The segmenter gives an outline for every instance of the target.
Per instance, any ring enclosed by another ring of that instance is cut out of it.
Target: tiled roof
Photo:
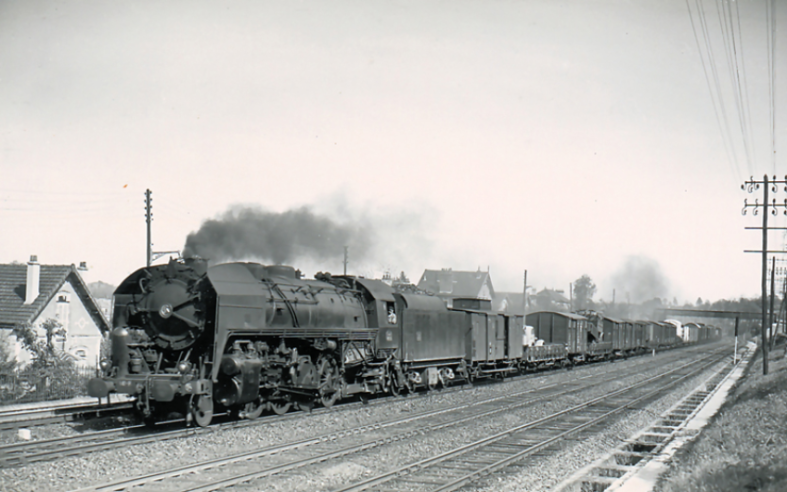
[[[569,299],[565,297],[562,293],[555,290],[547,289],[545,288],[540,291],[536,293],[534,297],[539,298],[544,298],[549,300],[552,302],[562,304],[568,304],[570,303]]]
[[[0,264],[0,328],[12,328],[16,325],[33,322],[59,290],[66,280],[70,280],[80,298],[101,331],[108,331],[109,326],[81,278],[78,274],[74,265],[40,265],[39,294],[33,303],[25,304],[27,265],[7,264]]]
[[[520,292],[496,292],[493,301],[493,307],[498,311],[503,311],[504,307],[506,312],[512,314],[523,314],[523,303],[524,293]]]
[[[450,295],[451,297],[458,298],[464,297],[473,298],[477,297],[484,283],[487,282],[491,295],[494,296],[494,290],[488,272],[480,271],[425,270],[418,284],[418,288],[432,292],[438,295]]]

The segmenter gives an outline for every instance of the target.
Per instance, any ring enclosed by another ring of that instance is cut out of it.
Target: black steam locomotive
[[[208,267],[202,259],[189,259],[140,269],[125,279],[115,292],[111,361],[102,361],[103,376],[89,381],[89,395],[100,398],[115,392],[136,396],[138,411],[147,419],[156,420],[176,411],[202,427],[209,424],[216,410],[256,419],[265,409],[282,414],[294,405],[308,409],[319,403],[327,408],[349,395],[403,392],[449,384],[454,380],[466,380],[515,372],[530,363],[523,355],[523,317],[493,313],[488,300],[458,299],[450,310],[440,298],[413,290],[400,291],[378,280],[318,273],[315,280],[302,279],[299,271],[287,266],[268,266],[252,263],[229,263]]]
[[[306,280],[290,266],[266,266],[254,263],[229,263],[208,267],[204,260],[188,259],[140,269],[125,279],[115,292],[111,361],[102,361],[103,376],[88,383],[89,395],[101,398],[115,392],[135,396],[140,414],[151,423],[175,411],[201,426],[209,425],[216,409],[244,418],[256,418],[266,409],[282,415],[294,406],[311,409],[316,403],[328,407],[350,395],[391,394],[449,385],[454,381],[468,381],[546,367],[609,359],[683,344],[673,324],[646,321],[617,320],[598,313],[528,313],[526,331],[522,316],[493,313],[489,299],[453,299],[451,309],[439,298],[417,290],[413,286],[394,288],[379,280],[317,273],[314,280]],[[685,331],[697,334],[690,342],[720,339],[719,328],[703,327]]]

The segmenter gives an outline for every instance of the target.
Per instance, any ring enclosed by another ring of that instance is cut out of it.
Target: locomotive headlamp
[[[107,370],[110,366],[111,365],[110,361],[106,359],[102,359],[100,362],[100,366],[102,370]]]
[[[187,361],[183,361],[178,364],[177,368],[180,373],[184,373],[188,372],[191,367],[191,364]]]

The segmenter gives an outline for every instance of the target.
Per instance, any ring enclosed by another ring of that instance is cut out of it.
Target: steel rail
[[[179,428],[171,430],[146,432],[142,435],[129,436],[128,433],[147,430],[144,425],[135,425],[95,432],[86,435],[70,436],[4,445],[0,446],[0,468],[9,467],[79,455],[110,449],[120,445],[134,445],[192,436],[207,432],[261,425],[267,425],[301,417],[305,411],[295,411],[282,416],[270,415],[260,419],[225,422],[218,422],[207,428]],[[398,399],[394,396],[382,396],[367,403],[357,402],[348,402],[332,409],[324,408],[316,409],[309,413],[320,414],[330,411],[347,411],[362,405],[375,405],[388,403],[390,399]],[[508,384],[531,379],[539,379],[555,373],[550,371],[524,374],[508,378],[502,384]],[[441,394],[472,390],[478,386],[459,385],[439,390]],[[631,368],[649,364],[651,359],[637,358],[629,361]],[[412,394],[410,398],[428,397],[435,392],[421,392]],[[526,391],[498,398],[505,398],[528,393]],[[539,387],[543,390],[554,385]],[[101,442],[93,442],[99,439],[107,439]],[[670,352],[678,356],[680,352]],[[487,401],[497,401],[496,397]],[[485,399],[476,404],[484,404]],[[176,420],[169,423],[183,422]],[[463,408],[459,406],[450,410]]]
[[[367,425],[285,444],[267,447],[262,449],[207,461],[195,465],[191,465],[114,482],[109,484],[79,489],[78,492],[122,490],[154,481],[177,477],[189,473],[280,453],[351,436],[440,415],[473,407],[486,405],[508,399],[514,399],[525,394],[557,387],[558,383],[530,389],[509,395],[495,397],[446,409],[434,410],[411,415],[405,418],[397,419],[382,423]],[[332,458],[378,446],[385,443],[397,441],[428,430],[433,430],[471,420],[479,417],[507,411],[513,407],[526,405],[542,399],[543,395],[538,398],[473,415],[446,423],[434,425],[428,428],[422,427],[406,433],[376,441],[361,449],[353,447],[336,452],[321,455],[314,460],[301,460],[288,467],[278,468],[273,474]],[[576,390],[572,388],[550,396],[557,396]],[[574,381],[584,380],[598,375],[588,375]]]
[[[342,437],[354,435],[434,415],[443,414],[472,406],[480,405],[489,402],[481,402],[476,404],[467,404],[455,408],[438,410],[391,421],[387,423],[361,427],[292,443],[270,447],[225,458],[221,458],[198,464],[119,481],[109,484],[80,489],[80,492],[95,491],[123,490],[146,483],[177,477],[194,472],[271,455],[326,441],[335,441]],[[222,480],[191,489],[193,491],[214,490],[323,461],[373,448],[383,444],[405,439],[417,434],[437,430],[488,415],[508,411],[512,408],[543,400],[542,396],[535,399],[478,413],[448,422],[444,422],[422,427],[402,433],[320,454],[316,456],[267,468],[253,473]],[[696,364],[710,356],[692,361],[680,367],[646,380],[661,378],[684,367]],[[572,392],[577,388],[569,388],[553,396]],[[524,391],[522,394],[549,388],[543,387]],[[606,375],[609,372],[596,375],[591,375],[581,379]],[[504,397],[496,397],[494,401],[513,397],[508,395]],[[646,384],[642,382],[637,385]]]
[[[5,430],[54,424],[67,422],[78,416],[93,414],[109,414],[124,411],[132,408],[133,402],[118,402],[110,404],[82,403],[70,405],[53,405],[44,407],[28,409],[18,409],[9,410],[0,408],[0,430]]]
[[[412,477],[409,482],[420,485],[425,485],[413,476],[413,472],[420,472],[456,457],[496,443],[518,432],[534,429],[541,425],[588,408],[596,404],[639,388],[693,364],[687,364],[669,372],[588,401],[540,419],[521,425],[432,457],[424,459],[359,483],[332,491],[336,492],[359,492],[381,484],[405,477]],[[603,421],[614,415],[683,381],[703,371],[722,360],[725,356],[708,363],[684,376],[668,382],[659,388],[616,407],[600,415],[532,445],[519,445],[521,451],[500,460],[433,489],[428,489],[432,492],[455,490],[478,478],[508,465],[553,443]],[[436,476],[430,475],[431,481],[437,481]],[[471,461],[463,463],[470,465]]]

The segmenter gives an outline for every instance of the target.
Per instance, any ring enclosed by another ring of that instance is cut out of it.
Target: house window
[[[68,293],[59,293],[57,296],[57,302],[62,303],[67,303],[69,302],[69,298]]]
[[[86,351],[82,349],[80,349],[75,352],[76,357],[83,360],[86,359],[87,355]]]

